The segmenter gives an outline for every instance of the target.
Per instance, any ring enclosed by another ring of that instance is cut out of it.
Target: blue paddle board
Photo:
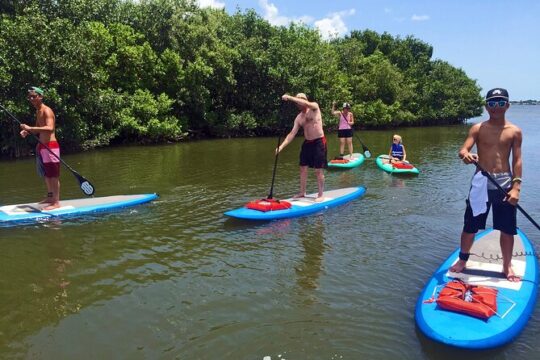
[[[476,235],[466,269],[460,273],[449,272],[449,268],[458,260],[459,249],[454,252],[441,266],[427,284],[419,297],[416,305],[415,318],[418,328],[430,339],[455,347],[471,349],[486,349],[501,346],[513,340],[524,328],[534,308],[537,295],[538,277],[537,260],[535,256],[531,255],[513,257],[512,262],[514,272],[523,278],[521,282],[510,282],[502,275],[502,263],[499,240],[499,231],[490,229]],[[486,286],[498,289],[497,302],[497,314],[486,320],[455,312],[444,310],[437,306],[436,302],[424,302],[430,299],[436,299],[439,292],[445,284],[454,278],[458,278],[469,284]],[[518,234],[514,236],[514,253],[521,254],[534,254],[532,244],[523,232],[518,229]]]
[[[376,163],[379,168],[388,173],[393,174],[409,174],[414,175],[419,174],[420,170],[415,167],[409,169],[397,168],[388,162],[389,156],[387,155],[379,155],[376,159]],[[405,163],[409,164],[408,162]]]
[[[284,199],[292,204],[291,208],[283,210],[277,210],[264,212],[256,210],[249,209],[245,207],[240,208],[226,212],[224,215],[235,218],[249,220],[267,220],[282,219],[302,216],[315,213],[346,203],[363,195],[366,190],[364,187],[352,187],[348,188],[338,189],[324,192],[324,199],[320,202],[314,202],[318,194],[310,194],[305,197],[296,199]]]
[[[342,162],[338,163],[332,162],[332,160],[328,162],[328,168],[339,169],[349,169],[357,167],[363,164],[365,160],[365,156],[363,154],[357,153],[353,153],[351,158],[351,155],[346,155],[342,157],[343,160],[347,160],[347,162],[343,163]]]
[[[7,224],[36,221],[51,218],[55,218],[78,215],[92,212],[105,211],[136,205],[148,202],[158,198],[158,194],[140,194],[138,195],[122,195],[102,197],[89,198],[69,200],[60,200],[61,207],[56,209],[47,211],[41,209],[47,206],[47,204],[32,203],[0,206],[0,225]]]

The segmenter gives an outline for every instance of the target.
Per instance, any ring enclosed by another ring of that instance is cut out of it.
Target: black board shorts
[[[485,213],[474,216],[468,198],[466,201],[467,206],[464,216],[464,222],[463,231],[467,233],[476,233],[481,229],[485,229],[486,225],[486,221],[491,207],[493,208],[493,228],[510,235],[516,235],[517,219],[516,221],[517,208],[504,200],[505,196],[503,193],[498,190],[488,190],[488,197],[487,210]]]
[[[327,167],[327,148],[326,139],[323,135],[323,137],[317,139],[311,140],[305,140],[302,146],[300,154],[300,166],[306,166],[318,169]]]
[[[352,138],[353,136],[353,130],[351,129],[341,129],[343,130],[338,130],[338,138]]]

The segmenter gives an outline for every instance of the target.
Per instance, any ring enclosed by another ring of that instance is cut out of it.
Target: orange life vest
[[[349,160],[347,159],[332,159],[330,162],[330,163],[335,164],[344,164],[349,162]]]
[[[274,199],[260,199],[262,200],[257,200],[249,202],[245,205],[247,208],[264,212],[276,210],[282,210],[291,208],[291,203],[286,201],[282,201]]]
[[[414,168],[414,166],[410,164],[401,162],[397,163],[393,163],[392,165],[394,168],[401,169],[410,169]]]
[[[487,320],[492,316],[496,314],[497,308],[497,289],[481,286],[476,286],[464,283],[463,281],[456,279],[447,283],[440,293],[436,301],[437,305],[446,310],[462,313]]]

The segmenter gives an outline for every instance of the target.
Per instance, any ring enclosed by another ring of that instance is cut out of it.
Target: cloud
[[[384,10],[385,13],[389,13],[392,12],[392,9],[387,7],[385,7]]]
[[[215,0],[197,0],[197,3],[200,8],[204,8],[209,7],[213,8],[220,9],[225,7],[225,4],[226,3]]]
[[[428,15],[419,15],[413,14],[411,18],[412,21],[426,21],[430,19],[430,16]]]
[[[268,0],[259,0],[259,4],[263,10],[263,18],[269,22],[273,25],[278,26],[285,26],[292,22],[309,24],[309,23],[313,22],[313,18],[309,16],[304,16],[296,18],[292,18],[280,15],[279,16],[279,11],[273,3],[269,3]]]
[[[314,24],[321,34],[324,39],[327,39],[341,36],[347,33],[348,29],[343,19],[344,17],[351,16],[355,14],[355,9],[351,9],[349,10],[330,14],[328,17],[315,21]]]
[[[272,25],[281,26],[286,26],[291,23],[303,23],[307,25],[313,24],[319,31],[324,39],[341,36],[347,33],[348,29],[343,19],[345,17],[355,15],[355,9],[348,10],[329,14],[328,16],[320,20],[316,20],[312,17],[306,15],[294,18],[281,15],[280,16],[278,8],[267,0],[259,0],[259,4],[263,10],[263,18],[270,22]]]

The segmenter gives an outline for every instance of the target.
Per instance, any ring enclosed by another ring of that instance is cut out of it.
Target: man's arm
[[[293,96],[287,95],[283,95],[282,99],[286,101],[291,101],[296,103],[297,104],[303,105],[306,106],[312,110],[316,110],[320,108],[316,102],[310,102],[302,98],[298,98]]]
[[[46,109],[44,112],[45,121],[45,125],[43,126],[36,126],[32,127],[28,125],[25,124],[21,124],[21,129],[30,132],[34,134],[38,134],[41,132],[53,132],[55,127],[55,122],[54,115],[51,109]]]
[[[458,156],[462,159],[464,163],[469,164],[473,163],[478,161],[478,155],[470,153],[470,151],[476,142],[479,132],[480,124],[475,124],[469,131],[464,143],[459,151]]]
[[[522,141],[522,131],[518,128],[515,134],[512,145],[512,172],[513,176],[512,183],[512,187],[506,200],[510,203],[515,206],[519,200],[520,191],[521,187],[522,165],[522,153],[521,149]]]
[[[294,124],[292,129],[281,144],[279,146],[276,150],[276,154],[278,153],[292,141],[295,137],[298,131],[300,126],[299,123],[299,119],[300,115],[298,115],[295,119]]]

